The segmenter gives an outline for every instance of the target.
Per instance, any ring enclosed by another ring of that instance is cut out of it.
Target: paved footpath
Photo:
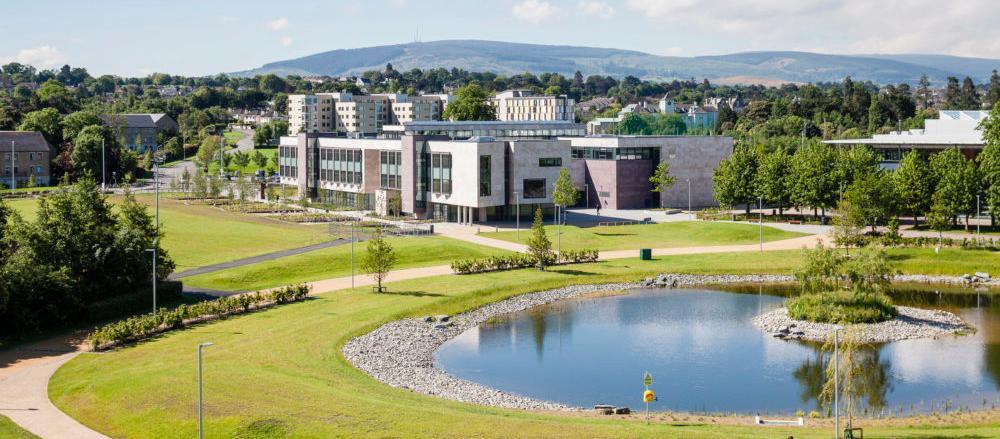
[[[56,408],[49,400],[47,389],[49,380],[57,369],[77,355],[92,355],[83,352],[84,346],[77,339],[69,340],[66,335],[0,353],[0,412],[25,429],[43,438],[63,438],[86,439],[106,437],[81,424]],[[758,244],[653,249],[653,254],[658,256],[688,254],[760,251]],[[449,265],[434,266],[391,271],[385,281],[389,282],[453,274]],[[455,238],[515,251],[524,251],[523,245],[477,236],[475,226],[464,229],[449,230],[442,234]],[[785,250],[813,246],[819,241],[828,241],[827,236],[808,236],[765,243],[764,250]],[[340,290],[352,287],[352,278],[348,276],[317,281],[308,283],[316,294]],[[638,250],[601,251],[601,259],[615,259],[637,257]],[[353,280],[354,287],[374,285],[374,281],[368,276],[359,274]]]

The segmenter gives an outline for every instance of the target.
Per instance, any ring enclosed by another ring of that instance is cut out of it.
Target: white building
[[[558,96],[536,96],[529,90],[510,90],[497,94],[492,100],[496,113],[497,121],[544,121],[555,120],[572,122],[575,118],[575,101],[564,95]]]

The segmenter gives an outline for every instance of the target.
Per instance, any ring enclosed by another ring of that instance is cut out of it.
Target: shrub
[[[789,316],[795,319],[823,323],[853,324],[858,323],[875,323],[892,319],[896,315],[896,311],[888,297],[882,294],[857,294],[851,291],[835,291],[803,295],[786,301]]]
[[[561,252],[560,257],[560,261],[574,263],[597,262],[599,253],[596,249],[583,249],[581,250],[566,250]]]
[[[308,285],[303,284],[285,287],[268,292],[257,292],[205,301],[189,305],[181,305],[172,310],[161,309],[155,314],[149,313],[132,317],[99,327],[88,336],[91,346],[96,350],[104,349],[128,342],[140,340],[161,332],[181,327],[186,324],[207,319],[248,312],[253,309],[259,309],[273,305],[298,301],[307,297],[311,289]]]
[[[86,320],[92,322],[99,322],[149,310],[152,306],[152,286],[146,286],[134,292],[125,294],[90,304],[86,305]],[[181,297],[183,283],[175,281],[159,281],[157,287],[157,303],[166,303],[177,300]]]
[[[454,260],[451,265],[453,271],[458,274],[469,274],[519,269],[539,266],[538,261],[534,255],[519,253],[514,254],[474,259]],[[593,249],[586,249],[582,250],[568,250],[562,252],[560,262],[567,263],[574,263],[595,262],[598,258],[598,251]],[[545,253],[545,266],[552,265],[556,262],[555,253]]]

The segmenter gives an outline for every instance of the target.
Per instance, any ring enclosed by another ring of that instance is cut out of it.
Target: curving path
[[[107,437],[85,426],[62,412],[49,401],[47,388],[49,380],[57,369],[83,351],[86,347],[79,341],[79,333],[75,340],[65,336],[27,345],[21,348],[0,353],[0,412],[25,429],[43,438],[71,438],[80,439],[105,438]],[[671,255],[761,251],[758,244],[653,249],[653,254],[659,256]],[[477,236],[475,227],[460,227],[441,232],[449,237],[516,251],[523,251],[524,246],[504,241]],[[433,276],[453,274],[449,265],[435,266],[391,271],[385,281],[389,282]],[[798,249],[807,246],[814,246],[818,241],[830,242],[826,235],[814,235],[764,243],[763,251]],[[348,276],[317,281],[308,283],[315,293],[324,293],[352,287],[352,278]],[[637,257],[637,250],[600,252],[601,259],[617,259]],[[353,282],[354,286],[374,285],[374,281],[369,276],[357,275]]]

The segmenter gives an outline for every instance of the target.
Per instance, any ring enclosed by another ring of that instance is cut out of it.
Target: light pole
[[[11,153],[10,158],[11,158],[10,162],[11,168],[11,186],[12,192],[16,192],[16,180],[14,171],[15,167],[14,165],[15,161],[15,141],[11,140]]]
[[[199,434],[199,438],[204,438],[203,415],[203,390],[202,367],[202,352],[205,347],[212,346],[213,342],[205,342],[198,345],[198,412]]]
[[[839,366],[839,333],[840,329],[839,325],[835,327],[834,338],[834,369],[835,373],[834,378],[834,403],[835,425],[835,438],[840,438],[839,419],[839,377],[840,373]]]
[[[351,221],[351,280],[352,290],[355,286],[355,226],[355,222]]]
[[[157,312],[156,293],[157,284],[156,267],[156,258],[157,254],[155,246],[154,248],[144,250],[147,252],[151,252],[152,256],[152,282],[153,304],[153,312],[154,316]],[[156,241],[154,238],[154,245]]]
[[[516,239],[519,243],[519,217],[520,219],[519,210],[519,193],[518,191],[514,191],[515,200],[516,206],[516,215],[515,213],[516,221]]]
[[[977,242],[980,238],[980,216],[981,212],[980,199],[980,194],[977,194],[976,197],[977,205],[976,216],[976,220],[977,222],[976,224]]]
[[[763,213],[762,206],[762,197],[758,197],[759,203],[758,207],[759,209],[759,232],[760,252],[763,252],[763,221],[762,217]]]
[[[105,140],[102,135],[102,182],[101,186],[102,192],[105,188],[106,181],[105,172]]]
[[[688,212],[690,215],[692,211],[691,192],[691,183],[689,178],[686,180],[688,188]]]

